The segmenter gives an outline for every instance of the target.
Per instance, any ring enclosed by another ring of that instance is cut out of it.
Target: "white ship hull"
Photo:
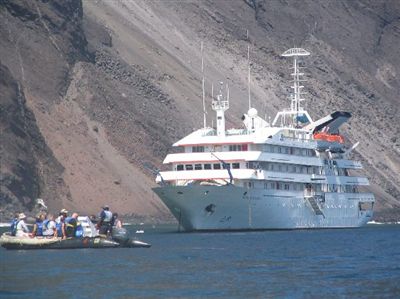
[[[190,186],[168,186],[158,187],[153,189],[167,206],[183,228],[187,231],[208,230],[252,230],[287,229],[334,228],[360,227],[372,219],[372,210],[360,210],[358,202],[373,202],[374,198],[371,193],[325,193],[325,202],[319,202],[318,207],[321,213],[318,215],[309,200],[303,196],[303,192],[299,192],[275,190],[249,189],[232,185],[220,186],[206,186],[192,185]]]

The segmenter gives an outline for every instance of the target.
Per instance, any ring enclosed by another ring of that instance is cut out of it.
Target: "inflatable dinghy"
[[[43,249],[70,249],[93,248],[116,248],[120,247],[127,248],[148,248],[152,245],[138,240],[132,240],[130,239],[123,243],[119,243],[114,240],[102,237],[102,236],[93,237],[73,238],[64,239],[58,238],[53,238],[37,237],[33,238],[27,237],[18,237],[12,236],[5,232],[0,238],[0,243],[2,247],[11,250],[20,250]]]
[[[135,239],[130,239],[128,231],[124,228],[114,228],[111,237],[108,237],[104,235],[99,235],[93,224],[87,216],[81,216],[77,218],[83,228],[83,237],[77,238],[69,238],[65,239],[53,237],[49,238],[45,237],[36,237],[32,238],[28,237],[21,237],[11,236],[10,233],[4,233],[0,238],[0,243],[2,247],[12,250],[49,249],[70,249],[93,248],[148,248],[152,245]]]
[[[91,248],[111,248],[120,247],[120,244],[112,240],[104,238],[98,237],[70,238],[66,239],[56,238],[51,238],[37,237],[33,238],[25,237],[15,237],[5,233],[0,238],[1,246],[7,249],[21,250],[36,249],[68,249]]]

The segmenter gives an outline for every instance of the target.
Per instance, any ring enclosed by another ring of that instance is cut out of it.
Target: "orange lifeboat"
[[[327,134],[329,133],[321,132],[317,132],[319,133],[314,133],[313,136],[315,140],[322,140],[330,142],[337,142],[342,144],[344,143],[344,139],[343,136],[339,135]]]

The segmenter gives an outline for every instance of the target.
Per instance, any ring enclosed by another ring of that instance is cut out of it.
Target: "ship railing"
[[[373,193],[365,192],[361,192],[363,193],[346,193],[347,199],[350,200],[355,200],[365,202],[375,202],[375,198]]]
[[[216,110],[220,109],[224,109],[225,110],[229,109],[229,101],[225,100],[226,101],[222,100],[222,101],[213,100],[212,103],[212,109]]]
[[[306,143],[310,142],[315,141],[309,138],[304,138],[306,137],[302,134],[297,135],[299,136],[289,136],[281,135],[281,141],[286,140],[291,141],[308,142]]]
[[[226,135],[228,136],[239,135],[246,135],[250,134],[250,131],[249,131],[245,129],[238,129],[236,130],[230,130],[226,131]]]
[[[243,129],[240,129],[236,130],[229,130],[225,132],[226,136],[232,136],[243,135],[247,135],[251,132],[250,131]],[[217,131],[215,130],[202,134],[202,137],[207,136],[217,136]]]

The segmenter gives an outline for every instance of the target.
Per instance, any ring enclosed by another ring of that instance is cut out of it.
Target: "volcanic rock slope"
[[[200,42],[204,42],[205,70],[208,111],[207,120],[210,126],[214,117],[210,107],[211,84],[223,81],[230,84],[231,107],[227,114],[228,127],[240,125],[240,117],[247,109],[247,46],[250,44],[252,105],[264,116],[273,117],[278,110],[289,105],[288,99],[290,62],[279,56],[283,51],[294,46],[303,47],[313,54],[305,60],[308,81],[305,105],[315,120],[335,110],[350,111],[354,116],[342,131],[349,143],[360,142],[353,157],[362,161],[372,184],[371,189],[377,196],[377,219],[398,219],[400,212],[400,145],[399,122],[400,58],[397,54],[400,44],[400,6],[398,1],[263,1],[259,0],[181,1],[29,1],[3,1],[0,10],[1,99],[2,161],[1,216],[5,217],[17,207],[32,208],[32,201],[37,197],[43,197],[52,210],[64,207],[88,213],[95,213],[105,202],[120,212],[153,221],[171,219],[165,207],[151,191],[154,181],[153,169],[162,168],[162,160],[175,141],[202,125]]]

